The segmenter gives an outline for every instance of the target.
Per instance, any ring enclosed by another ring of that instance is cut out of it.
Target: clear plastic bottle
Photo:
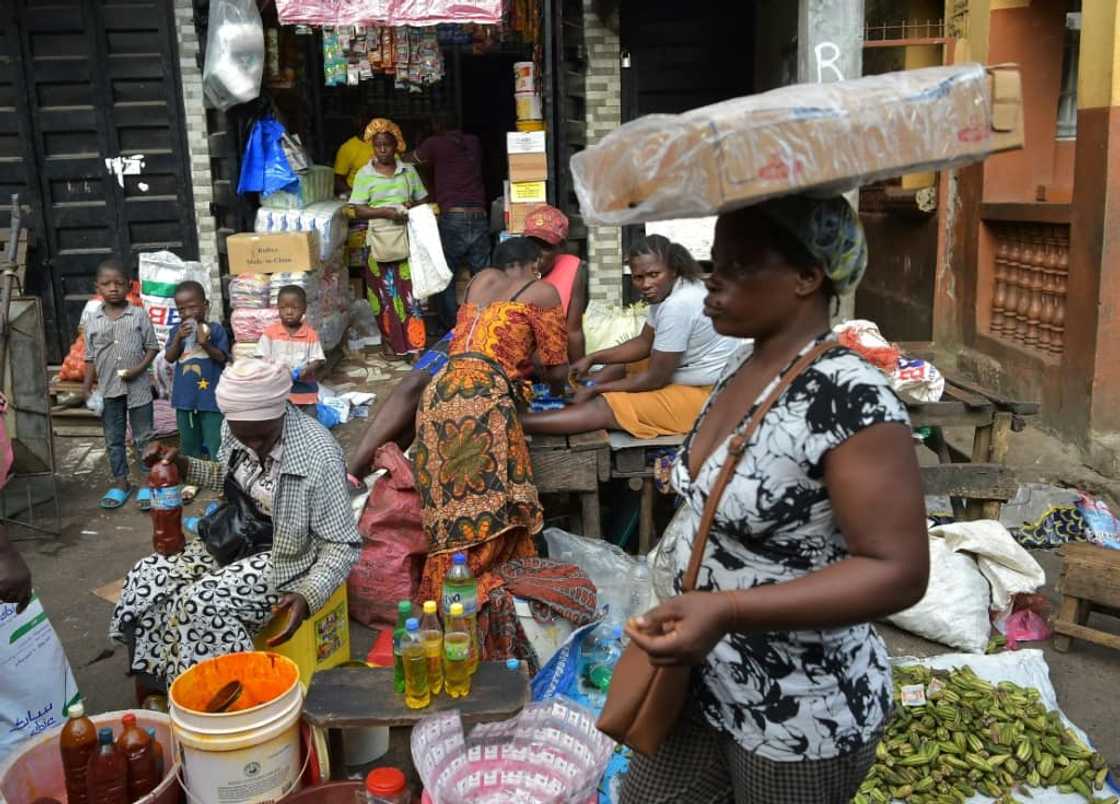
[[[472,674],[476,671],[480,657],[480,648],[477,629],[478,602],[477,597],[477,582],[470,571],[465,553],[454,553],[452,560],[452,567],[445,577],[442,590],[442,607],[446,618],[452,605],[457,602],[462,604],[463,614],[467,621],[471,642],[471,650],[468,671]]]
[[[456,602],[451,604],[446,620],[443,640],[444,646],[444,688],[449,697],[456,698],[469,695],[471,681],[470,662],[471,640],[468,623],[464,615],[462,603]]]
[[[116,746],[126,755],[128,770],[128,792],[130,801],[135,801],[147,795],[157,786],[159,781],[156,771],[156,758],[153,751],[151,739],[146,732],[138,727],[135,715],[130,713],[122,717],[122,730],[116,740]]]
[[[98,746],[91,756],[87,768],[86,778],[89,804],[128,804],[128,773],[126,756],[113,742],[112,728],[101,728],[98,732]]]
[[[629,596],[626,615],[627,618],[638,616],[649,610],[652,606],[652,583],[650,570],[645,556],[639,556],[628,572],[627,585]]]
[[[584,678],[592,689],[589,698],[599,707],[605,702],[606,692],[609,687],[615,666],[622,652],[622,627],[611,623],[604,623],[594,630],[588,637],[583,646],[584,657],[583,668]]]
[[[420,624],[421,636],[428,659],[428,681],[431,695],[436,696],[443,690],[443,633],[438,614],[437,603],[433,600],[428,600],[423,603],[423,617]]]
[[[419,622],[416,618],[408,618],[405,633],[402,637],[400,651],[404,667],[405,683],[405,702],[407,707],[413,709],[425,708],[430,704],[431,698],[428,680],[428,659],[424,643],[421,637]]]
[[[406,622],[412,615],[412,603],[407,600],[400,600],[398,604],[398,612],[397,623],[393,633],[394,675],[394,686],[397,693],[405,693],[405,686],[404,667],[400,651],[401,641],[405,631]]]
[[[83,703],[79,702],[70,706],[67,713],[69,718],[60,735],[60,750],[68,801],[72,804],[85,804],[88,800],[86,774],[89,761],[98,746],[98,732],[91,720],[85,716]]]

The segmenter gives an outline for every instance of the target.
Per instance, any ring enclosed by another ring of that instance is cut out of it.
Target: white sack
[[[974,554],[980,571],[991,585],[991,608],[999,613],[1009,610],[1014,594],[1034,592],[1045,584],[1045,572],[1036,560],[1019,544],[1005,527],[997,521],[982,520],[970,522],[961,522],[935,527],[929,533],[942,537],[951,550],[968,552]]]
[[[446,261],[436,219],[430,205],[425,204],[412,208],[408,215],[409,261],[413,294],[416,299],[424,299],[441,292],[449,285],[453,277]]]

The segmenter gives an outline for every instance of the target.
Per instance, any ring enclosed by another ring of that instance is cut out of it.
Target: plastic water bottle
[[[421,637],[424,644],[428,660],[429,686],[432,695],[437,695],[441,692],[443,685],[443,634],[438,615],[436,601],[428,600],[423,603],[423,617],[420,624]]]
[[[419,621],[414,617],[407,620],[405,633],[402,638],[400,650],[404,666],[405,684],[405,703],[408,708],[417,709],[425,708],[430,704],[431,696],[428,679],[428,659],[424,643],[420,633]]]
[[[604,622],[591,632],[585,640],[583,647],[583,675],[585,680],[592,689],[588,696],[595,707],[601,707],[606,699],[606,692],[609,687],[615,665],[620,657],[622,648],[621,641],[623,633],[621,626],[608,622]]]
[[[449,613],[446,619],[443,639],[444,653],[444,688],[449,697],[455,698],[466,696],[470,690],[471,676],[469,662],[470,656],[471,640],[461,602],[455,602],[450,607]]]
[[[454,553],[452,560],[452,567],[445,577],[442,590],[442,606],[445,618],[449,615],[454,602],[462,604],[463,614],[471,640],[469,670],[472,675],[477,669],[480,653],[477,626],[478,603],[477,596],[477,582],[470,571],[465,553]]]
[[[650,570],[645,556],[640,556],[628,572],[627,584],[629,593],[629,598],[627,608],[627,618],[638,616],[643,614],[651,608],[651,600],[652,582]]]

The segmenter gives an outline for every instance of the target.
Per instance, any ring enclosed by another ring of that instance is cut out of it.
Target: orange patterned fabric
[[[561,307],[542,308],[516,301],[495,302],[481,308],[469,302],[460,307],[449,354],[479,353],[495,360],[511,379],[525,379],[531,369],[531,358],[535,352],[544,366],[562,365],[567,362],[567,331],[565,318]]]

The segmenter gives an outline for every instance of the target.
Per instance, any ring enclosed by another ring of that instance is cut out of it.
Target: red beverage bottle
[[[122,730],[116,741],[116,746],[126,755],[127,763],[128,797],[130,801],[135,801],[151,792],[158,784],[156,761],[151,740],[148,734],[138,727],[135,715],[130,713],[122,717]]]
[[[98,744],[97,730],[91,720],[85,716],[83,703],[75,703],[68,708],[68,720],[61,732],[59,745],[62,760],[67,799],[70,804],[88,804],[86,777],[87,765]]]
[[[98,731],[98,747],[90,758],[86,775],[89,804],[129,804],[127,779],[128,773],[126,755],[113,743],[112,728],[103,728]]]
[[[182,528],[182,506],[179,471],[175,463],[160,460],[151,468],[148,478],[148,484],[151,489],[151,514],[153,530],[153,548],[156,553],[167,556],[182,552],[185,547],[185,539]]]

